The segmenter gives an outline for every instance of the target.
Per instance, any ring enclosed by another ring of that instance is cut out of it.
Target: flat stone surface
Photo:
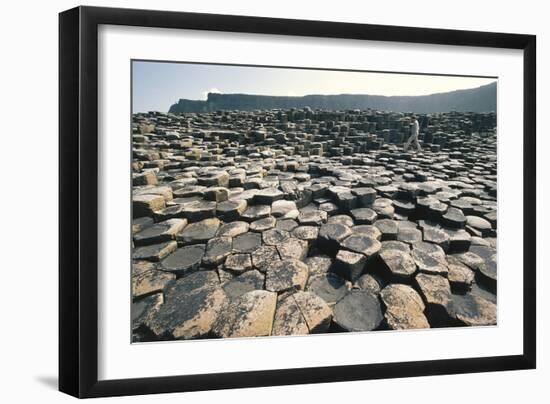
[[[253,290],[262,290],[264,286],[265,280],[265,275],[255,270],[251,270],[244,273],[233,278],[227,282],[223,286],[224,291],[230,300],[241,296],[244,294]]]
[[[273,202],[271,206],[271,215],[277,218],[294,218],[298,217],[299,213],[298,209],[294,201],[282,200],[278,200]]]
[[[198,270],[203,259],[205,248],[205,244],[199,244],[195,245],[190,245],[179,248],[160,263],[163,270],[179,275],[183,275],[193,271]]]
[[[376,220],[378,215],[375,211],[369,208],[357,208],[359,209],[354,209],[350,211],[354,221],[357,224],[373,224]]]
[[[329,272],[324,274],[319,274],[312,278],[306,289],[314,293],[330,304],[336,303],[339,300],[349,291],[349,287],[346,281],[342,278],[334,273]]]
[[[368,258],[378,254],[380,252],[382,245],[378,240],[371,238],[367,236],[359,235],[352,234],[344,240],[341,244],[342,247],[351,251],[365,255]]]
[[[226,302],[227,298],[220,285],[217,274],[213,271],[200,271],[184,277],[175,281],[171,287],[166,290],[164,302],[155,315],[148,319],[146,326],[160,339],[188,339],[204,337],[209,334],[214,323]]]
[[[133,299],[137,299],[149,295],[160,292],[162,292],[167,285],[177,277],[173,274],[167,273],[154,268],[138,273],[133,273],[132,278],[132,291]]]
[[[215,336],[223,338],[238,337],[248,337],[267,336],[271,335],[277,300],[277,294],[275,293],[263,290],[254,290],[244,294],[233,300],[220,314],[212,330]]]
[[[276,229],[272,229],[262,232],[262,240],[265,245],[271,246],[275,246],[281,243],[290,237],[290,233],[287,231],[281,230],[274,228]]]
[[[341,214],[339,215],[335,215],[328,218],[327,221],[328,224],[341,224],[350,227],[354,226],[354,221],[352,217],[348,215]]]
[[[225,261],[224,268],[237,273],[241,273],[248,270],[252,269],[252,262],[250,254],[244,253],[235,253],[228,256]]]
[[[257,233],[252,232],[248,232],[233,238],[233,251],[239,253],[250,253],[254,251],[261,246],[262,242],[262,235]]]
[[[382,309],[377,297],[369,291],[363,290],[351,290],[341,299],[337,302],[333,309],[334,315],[333,320],[342,330],[351,332],[362,331],[370,331],[379,327],[383,319]]]
[[[314,255],[316,256],[309,257],[305,259],[305,263],[309,266],[310,274],[308,282],[312,280],[316,276],[320,275],[324,275],[328,272],[331,267],[333,263],[333,259],[331,257],[324,255]]]
[[[280,292],[291,289],[304,290],[309,274],[309,269],[306,264],[296,259],[282,259],[284,260],[272,262],[267,268],[266,283],[266,290],[276,292]]]
[[[291,259],[304,260],[308,253],[308,242],[294,237],[291,237],[286,239],[276,246],[278,252],[282,260],[283,259]]]
[[[275,315],[273,326],[272,335],[297,335],[312,334],[326,332],[331,324],[332,314],[332,310],[323,299],[310,292],[306,292],[298,291],[285,298],[278,306]]]
[[[458,321],[468,326],[476,326],[497,325],[497,309],[495,304],[481,297],[471,294],[464,295],[453,295],[453,312]]]
[[[152,217],[156,211],[160,210],[165,208],[165,200],[163,196],[157,195],[150,195],[147,194],[143,195],[134,195],[132,199],[132,213],[134,218],[140,218],[138,217],[148,216]]]
[[[372,239],[376,239],[376,240],[380,241],[382,237],[382,232],[376,226],[372,225],[357,225],[352,227],[351,228],[351,229],[354,234],[366,236]]]
[[[379,295],[381,290],[380,283],[373,275],[369,274],[365,274],[358,278],[354,285],[356,288],[369,291],[375,295]]]
[[[265,218],[261,219],[255,221],[250,224],[250,230],[256,232],[263,232],[270,229],[274,228],[276,224],[276,220],[275,218],[270,216],[270,217]]]
[[[319,247],[329,254],[335,254],[338,250],[342,241],[346,238],[352,234],[351,229],[347,226],[340,224],[325,224],[320,227],[318,237]]]
[[[136,260],[140,260],[159,261],[161,260],[171,253],[176,250],[178,245],[176,241],[170,241],[162,243],[139,247],[133,249],[132,258]]]
[[[366,264],[367,260],[366,256],[363,254],[350,251],[346,250],[340,250],[337,254],[335,259],[333,271],[345,279],[352,281],[352,282],[358,279],[362,274]]]
[[[411,254],[395,249],[388,249],[386,250],[381,250],[380,254],[379,254],[385,267],[387,273],[392,279],[401,280],[412,278],[417,269],[416,264]]]
[[[246,200],[241,200],[237,201],[226,201],[216,204],[216,213],[219,218],[225,221],[229,221],[238,220],[241,216],[246,210],[248,205]]]
[[[315,226],[299,226],[292,231],[292,236],[298,239],[304,240],[310,242],[314,241],[318,238],[319,228]]]
[[[271,205],[254,205],[247,208],[245,212],[241,216],[242,220],[249,222],[251,222],[268,217],[271,213]]]
[[[247,222],[239,221],[234,221],[236,222],[226,223],[220,226],[217,232],[217,236],[222,237],[236,237],[249,231],[249,225]]]
[[[202,295],[207,296],[217,288],[225,295],[222,311],[248,293],[264,291],[269,278],[276,283],[269,268],[291,259],[308,268],[295,279],[285,278],[275,297],[275,306],[261,331],[246,331],[242,335],[293,335],[313,332],[304,315],[304,309],[293,300],[310,292],[332,309],[351,291],[371,293],[378,299],[384,319],[374,329],[403,329],[483,324],[493,324],[492,311],[497,300],[497,146],[496,113],[418,113],[421,151],[402,149],[410,133],[411,112],[344,108],[337,110],[304,107],[243,110],[221,106],[214,111],[182,112],[177,108],[197,108],[183,99],[172,107],[178,113],[138,112],[132,116],[132,255],[133,309],[140,320],[133,324],[133,341],[152,341],[176,338],[168,326],[153,332],[149,326],[165,303],[164,295],[180,280],[204,272],[212,272],[217,280]],[[241,335],[229,317],[218,335],[202,323],[220,316],[201,312],[197,299],[190,306],[173,310],[196,310],[201,327],[187,323],[177,338],[208,338],[226,335]],[[319,332],[333,332],[345,329],[324,313]],[[391,291],[402,304],[388,304]],[[419,298],[422,306],[416,304],[410,290]],[[172,262],[173,274],[163,266]],[[245,312],[242,305],[234,313]],[[271,330],[265,329],[277,318]],[[245,328],[256,324],[242,323]]]
[[[388,240],[397,240],[398,226],[396,221],[389,219],[380,219],[374,222],[374,226],[378,228],[381,233],[381,240],[385,241]]]
[[[153,218],[149,217],[139,217],[141,218],[136,218],[132,220],[132,233],[134,234],[139,232],[153,225],[155,223],[154,222]]]
[[[257,249],[251,254],[252,266],[262,272],[266,272],[269,265],[276,261],[280,261],[280,257],[276,247],[275,246],[263,245]]]
[[[215,236],[217,232],[220,225],[220,221],[216,218],[203,219],[204,220],[187,225],[182,232],[177,235],[177,239],[178,243],[187,244],[194,244],[205,243]]]
[[[424,314],[425,306],[420,295],[410,286],[402,284],[391,284],[382,289],[380,296],[383,303],[386,308],[384,316],[386,325],[391,329],[399,330],[402,329],[407,329],[430,328],[430,324]]]
[[[216,237],[209,240],[206,245],[205,253],[203,257],[203,264],[206,266],[215,266],[223,264],[225,259],[232,251],[232,237],[222,236],[224,237]]]

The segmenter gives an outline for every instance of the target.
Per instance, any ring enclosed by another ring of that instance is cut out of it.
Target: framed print
[[[60,334],[59,389],[78,398],[523,369],[536,367],[535,213],[535,36],[525,35],[174,12],[80,7],[60,13]]]

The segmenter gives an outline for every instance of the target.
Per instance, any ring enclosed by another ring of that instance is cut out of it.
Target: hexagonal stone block
[[[247,222],[237,221],[236,222],[226,223],[220,226],[217,232],[217,236],[222,237],[235,237],[248,232],[249,228],[249,224]]]
[[[198,270],[203,258],[205,249],[205,245],[201,244],[191,245],[179,248],[175,252],[171,254],[162,261],[161,264],[163,270],[179,275],[183,275]]]
[[[334,315],[333,320],[336,325],[342,330],[351,332],[366,331],[370,331],[378,328],[383,319],[382,309],[377,297],[369,291],[363,290],[351,290],[340,300],[335,305],[333,311]]]
[[[143,195],[133,195],[132,200],[132,213],[134,218],[146,216],[152,217],[156,211],[160,210],[165,208],[165,200],[162,196],[158,195],[152,195],[147,194]]]
[[[299,291],[285,298],[277,307],[273,324],[272,335],[300,335],[326,332],[330,325],[332,317],[332,310],[324,300],[312,293]]]
[[[232,237],[222,236],[224,237],[216,237],[209,240],[206,245],[205,253],[203,257],[203,264],[206,266],[216,266],[222,264],[227,256],[232,252]]]
[[[277,301],[277,294],[275,293],[263,290],[253,290],[242,295],[231,302],[218,317],[213,328],[213,334],[218,337],[226,338],[235,337],[246,337],[269,336],[271,334]]]
[[[270,264],[267,269],[266,282],[266,289],[270,291],[279,292],[291,289],[304,290],[309,274],[308,266],[302,262],[296,259],[285,259],[280,261],[276,261]]]
[[[133,238],[135,246],[149,245],[176,239],[176,235],[187,225],[187,219],[170,219],[156,224],[155,224],[135,234]]]
[[[216,235],[217,232],[220,225],[220,221],[216,218],[203,219],[204,220],[187,225],[182,232],[177,235],[177,239],[178,243],[184,244],[192,244],[205,243]]]
[[[224,284],[223,288],[228,298],[233,299],[241,296],[244,294],[253,290],[262,290],[264,286],[265,280],[265,275],[255,270],[250,270],[239,275],[233,278]]]
[[[227,300],[226,296],[221,287],[216,272],[212,271],[200,271],[176,280],[166,291],[164,302],[155,315],[146,320],[146,325],[159,339],[190,339],[204,337],[210,333],[214,324]]]
[[[386,271],[386,276],[394,280],[405,280],[409,279],[413,276],[417,269],[415,261],[409,253],[394,249],[382,249],[379,254]]]
[[[247,271],[252,269],[252,263],[250,254],[246,253],[237,253],[227,256],[225,261],[224,268],[231,271],[239,273]]]
[[[262,272],[266,272],[269,264],[275,261],[280,261],[280,257],[276,247],[274,246],[264,245],[254,251],[251,255],[252,263],[253,267],[257,269]]]
[[[282,260],[283,259],[291,259],[304,260],[308,253],[309,246],[307,241],[302,240],[292,237],[286,239],[276,246],[278,252]]]
[[[134,248],[132,253],[132,257],[134,260],[138,260],[159,261],[171,253],[176,250],[178,245],[176,241],[169,241],[167,242]]]

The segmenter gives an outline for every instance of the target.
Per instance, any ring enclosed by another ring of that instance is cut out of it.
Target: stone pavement
[[[133,308],[133,341],[229,337],[242,337],[438,327],[496,325],[497,266],[496,261],[497,216],[496,114],[453,113],[420,115],[422,153],[404,152],[402,146],[408,135],[410,114],[375,111],[316,111],[306,108],[299,110],[230,111],[199,114],[142,113],[133,115],[132,154],[133,267],[132,272]]]

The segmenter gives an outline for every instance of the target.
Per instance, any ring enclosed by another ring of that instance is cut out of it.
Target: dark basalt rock
[[[376,220],[378,215],[375,211],[369,208],[357,208],[359,209],[354,209],[350,212],[356,224],[373,224]]]
[[[251,255],[247,253],[235,253],[228,256],[225,261],[224,266],[225,269],[232,271],[236,273],[240,273],[252,269],[252,264]]]
[[[336,304],[333,310],[334,314],[333,321],[342,331],[354,332],[361,331],[369,331],[377,329],[380,325],[383,319],[382,309],[377,297],[369,291],[365,290],[351,290],[340,300]]]
[[[209,219],[205,219],[201,221],[187,225],[183,231],[176,236],[177,241],[183,245],[190,244],[194,244],[205,243],[215,236],[217,232],[220,225],[220,221],[216,218],[211,218]]]
[[[160,339],[303,334],[355,328],[330,319],[332,306],[346,307],[342,302],[349,291],[370,293],[377,297],[384,318],[374,329],[404,329],[496,323],[497,263],[497,199],[496,113],[463,113],[419,114],[421,152],[403,151],[403,142],[408,138],[411,113],[349,107],[336,110],[284,106],[275,110],[264,110],[252,102],[250,111],[231,108],[202,109],[199,113],[164,114],[160,112],[137,113],[132,116],[132,283],[133,301],[139,321],[133,325],[133,341],[154,341]],[[362,319],[364,305],[349,305],[341,318]],[[177,287],[182,296],[175,294],[174,286],[184,279],[197,279],[197,286]],[[171,295],[172,314],[157,315],[165,305],[164,295]],[[190,312],[179,324],[170,320]],[[203,272],[213,273],[214,279],[201,278]]]
[[[378,219],[374,224],[381,232],[381,241],[392,240],[397,240],[398,226],[396,221],[389,219]]]
[[[425,311],[432,327],[450,326],[453,325],[453,320],[449,315],[448,311],[451,304],[451,290],[449,281],[444,276],[420,273],[416,275],[415,280],[426,305],[426,309]]]
[[[384,316],[385,320],[385,325],[390,329],[408,329],[429,328],[430,326],[426,317],[424,314],[425,306],[420,296],[412,287],[402,284],[391,284],[383,288],[380,293],[380,297],[383,303],[386,308]]]
[[[266,272],[269,265],[274,262],[280,260],[280,257],[276,247],[275,246],[263,245],[254,251],[251,255],[252,263],[253,267],[257,269],[262,272]]]
[[[406,281],[412,278],[418,268],[413,258],[409,253],[394,249],[382,249],[379,254],[385,269],[385,276],[392,280],[399,281]]]
[[[219,315],[213,327],[212,331],[215,336],[223,338],[238,337],[248,337],[267,336],[271,335],[277,300],[277,294],[275,293],[263,290],[253,290],[231,301]]]
[[[296,259],[286,259],[270,263],[267,268],[266,283],[266,290],[277,292],[285,291],[290,289],[303,290],[304,291],[309,274],[308,266],[302,262]]]
[[[225,259],[232,251],[232,238],[224,236],[225,237],[216,237],[209,240],[206,245],[205,254],[203,258],[203,264],[206,266],[217,266],[223,264]]]
[[[377,278],[370,274],[364,274],[355,282],[354,287],[360,289],[369,291],[375,295],[379,295],[381,290],[380,282]]]
[[[382,232],[376,226],[372,225],[356,225],[358,226],[353,226],[351,229],[354,235],[355,234],[362,235],[370,238],[373,239],[380,241],[382,237]]]
[[[159,261],[161,260],[171,253],[176,250],[178,245],[176,241],[170,241],[166,242],[157,244],[134,248],[133,250],[132,257],[135,260],[140,260]]]
[[[329,272],[324,274],[318,274],[312,277],[308,285],[307,290],[314,293],[330,304],[336,303],[339,300],[347,293],[349,289],[348,285],[344,279],[333,273]]]
[[[213,271],[200,271],[177,280],[173,285],[166,290],[164,302],[154,316],[150,316],[143,324],[159,339],[185,339],[205,337],[209,334],[214,323],[226,302],[227,298],[220,285],[217,274]]]
[[[201,244],[196,245],[191,245],[179,248],[175,252],[171,254],[161,262],[162,269],[180,276],[198,270],[203,259],[205,249],[205,245]]]
[[[255,270],[251,270],[233,278],[229,281],[223,285],[223,289],[229,299],[233,299],[239,297],[248,292],[254,290],[262,290],[264,286],[266,276]]]
[[[476,326],[497,325],[497,312],[496,305],[485,299],[473,294],[469,293],[464,295],[452,295],[452,308],[451,313],[461,324],[469,326]]]
[[[366,264],[367,260],[366,256],[363,254],[350,251],[346,250],[340,250],[337,254],[335,259],[333,271],[345,279],[353,281],[360,277]]]
[[[247,204],[246,200],[239,200],[237,201],[228,201],[222,202],[217,204],[216,209],[216,213],[217,217],[226,222],[231,221],[238,220],[242,214],[246,211],[248,205]]]
[[[447,211],[442,217],[442,223],[447,226],[455,228],[463,228],[466,222],[466,218],[461,210],[457,208],[450,207]]]
[[[369,258],[378,254],[382,246],[382,245],[378,240],[371,238],[367,236],[352,234],[344,240],[341,244],[342,247],[351,251],[362,254]]]
[[[234,252],[241,253],[251,253],[261,246],[262,242],[262,235],[257,233],[252,232],[248,232],[235,237],[233,240],[233,248]]]
[[[290,233],[287,231],[281,230],[274,228],[276,229],[267,230],[262,233],[262,239],[264,244],[271,246],[275,246],[279,244],[285,240],[290,237]]]
[[[331,324],[332,314],[332,310],[324,300],[312,293],[299,291],[285,298],[277,307],[273,324],[272,335],[297,335],[310,334],[326,332]]]
[[[319,233],[319,248],[331,255],[334,255],[338,250],[342,241],[353,233],[350,228],[341,224],[325,224],[321,226]]]

